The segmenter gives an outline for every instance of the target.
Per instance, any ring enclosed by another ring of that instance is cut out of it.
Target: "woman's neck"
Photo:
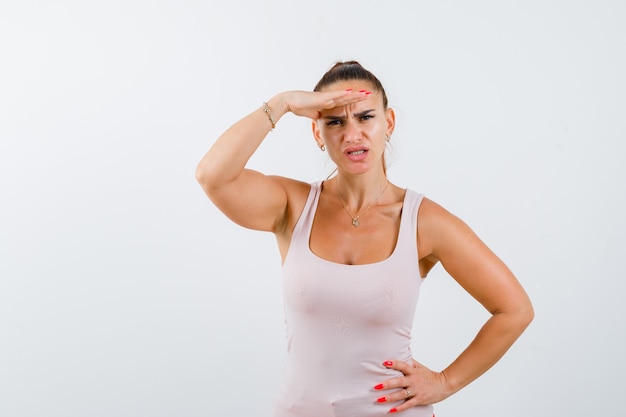
[[[389,186],[389,181],[383,172],[377,174],[356,176],[352,175],[338,173],[333,179],[334,185],[334,190],[344,205],[356,211],[363,209],[368,206],[378,203]]]

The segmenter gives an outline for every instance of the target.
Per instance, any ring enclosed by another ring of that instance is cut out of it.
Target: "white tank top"
[[[418,208],[424,196],[407,189],[405,196],[396,246],[392,254],[384,261],[363,265],[346,265],[325,260],[312,253],[309,243],[312,224],[318,204],[322,182],[311,184],[311,189],[302,213],[294,229],[289,249],[283,265],[283,288],[288,356],[283,383],[276,398],[274,417],[362,417],[387,416],[389,409],[400,404],[396,402],[377,403],[376,399],[395,390],[383,391],[374,390],[373,386],[402,373],[382,366],[383,361],[393,359],[411,363],[411,332],[420,286],[423,280],[420,276],[416,241]],[[433,415],[432,406],[420,406],[400,413],[406,417],[429,417]]]

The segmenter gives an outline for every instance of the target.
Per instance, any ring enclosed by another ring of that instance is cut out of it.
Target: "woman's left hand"
[[[428,405],[441,401],[449,396],[446,383],[445,374],[438,372],[434,372],[413,359],[411,365],[402,361],[390,360],[383,363],[385,367],[403,372],[404,376],[390,379],[383,382],[374,388],[378,390],[395,390],[378,399],[378,402],[386,402],[403,401],[405,402],[391,409],[390,412],[400,412],[419,405]]]

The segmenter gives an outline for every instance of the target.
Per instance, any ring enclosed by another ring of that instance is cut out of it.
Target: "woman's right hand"
[[[319,92],[297,91],[290,91],[283,93],[283,98],[286,106],[286,110],[298,116],[307,117],[314,120],[320,118],[320,111],[348,105],[367,99],[372,92],[364,91],[355,92],[351,90],[344,91],[331,91]]]

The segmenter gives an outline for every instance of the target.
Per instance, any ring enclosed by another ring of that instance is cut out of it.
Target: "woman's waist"
[[[394,369],[390,369],[383,365],[383,361],[390,360],[403,361],[410,364],[411,360],[410,352],[401,355],[397,354],[384,356],[380,355],[366,358],[338,353],[328,353],[324,355],[319,354],[302,357],[290,354],[286,365],[284,378],[286,383],[296,383],[307,386],[318,385],[324,386],[333,392],[336,388],[347,389],[356,393],[371,388],[387,379],[402,376],[401,372]]]
[[[388,415],[390,409],[399,405],[404,401],[379,403],[377,399],[384,394],[374,389],[374,385],[364,386],[358,381],[352,381],[343,385],[331,383],[326,385],[311,385],[303,379],[309,379],[303,374],[300,381],[291,381],[285,380],[278,393],[275,403],[275,417],[383,417]],[[430,417],[434,414],[432,405],[412,407],[401,414],[407,417]]]

